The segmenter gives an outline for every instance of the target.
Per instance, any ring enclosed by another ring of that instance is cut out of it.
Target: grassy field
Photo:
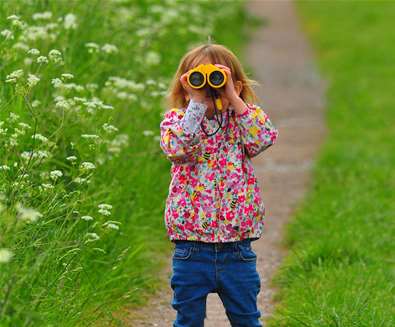
[[[303,22],[303,27],[312,41],[322,73],[328,84],[326,120],[330,131],[320,153],[314,169],[314,179],[311,190],[297,209],[291,224],[287,227],[285,243],[291,250],[275,278],[276,284],[280,287],[277,309],[268,326],[307,327],[337,326],[342,327],[389,327],[395,325],[394,267],[395,165],[395,65],[394,61],[395,45],[395,32],[393,26],[395,15],[395,2],[298,1],[297,6]]]
[[[83,326],[112,319],[112,312],[122,306],[145,304],[145,296],[160,286],[156,275],[165,263],[171,248],[163,222],[164,206],[170,178],[170,163],[159,148],[159,123],[165,108],[162,101],[181,57],[189,48],[207,40],[207,35],[212,35],[213,41],[227,46],[240,56],[242,47],[247,40],[247,27],[256,22],[243,11],[243,1],[233,1],[224,6],[219,2],[137,1],[133,0],[111,1],[31,1],[0,1],[0,326]]]

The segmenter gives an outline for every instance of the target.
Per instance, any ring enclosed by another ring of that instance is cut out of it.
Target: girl
[[[178,312],[173,327],[203,327],[206,314],[206,301],[208,293],[218,293],[232,326],[245,327],[263,326],[259,321],[261,314],[257,307],[257,297],[262,283],[256,268],[257,256],[250,243],[260,237],[263,230],[265,209],[251,159],[275,143],[278,133],[266,113],[254,102],[257,98],[251,87],[253,80],[248,79],[237,57],[227,48],[218,44],[205,44],[192,49],[182,59],[174,78],[167,98],[170,109],[165,113],[160,125],[160,146],[171,163],[171,181],[165,209],[165,224],[169,238],[175,244],[172,257],[173,271],[170,283],[174,293],[172,307]],[[201,64],[212,63],[227,73],[227,83],[218,90],[224,108],[219,113],[207,87],[198,90],[191,88],[187,82],[187,72]]]

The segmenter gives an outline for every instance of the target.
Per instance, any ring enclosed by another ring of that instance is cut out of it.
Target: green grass
[[[395,33],[393,26],[395,15],[395,2],[298,1],[297,7],[302,19],[304,29],[312,41],[323,76],[328,82],[326,120],[330,131],[321,149],[314,167],[312,188],[298,207],[291,222],[287,227],[285,241],[290,251],[274,280],[280,288],[277,298],[278,302],[275,313],[268,326],[310,326],[369,327],[394,326],[394,266],[395,166],[395,67],[393,55],[395,51]]]
[[[206,41],[209,32],[216,42],[226,45],[244,60],[242,49],[248,39],[248,30],[257,22],[243,10],[243,0],[226,3],[201,1],[187,2],[150,0],[98,1],[32,1],[0,1],[0,122],[0,249],[12,252],[11,260],[2,256],[0,264],[0,326],[87,326],[96,322],[121,324],[111,313],[125,307],[143,305],[150,294],[160,287],[169,287],[156,277],[165,264],[172,248],[163,222],[164,208],[170,180],[170,163],[159,147],[159,124],[162,118],[162,99],[181,58],[190,46]],[[46,36],[21,40],[22,30],[6,18],[15,14],[29,26],[44,26],[48,23],[56,24],[54,40]],[[49,63],[40,65],[36,62],[37,56],[25,53],[33,47],[46,57],[51,49],[60,50],[64,64]],[[72,73],[74,78],[63,82],[83,86],[82,90],[62,88],[56,90],[51,81],[65,73]],[[119,49],[116,53],[88,53],[87,42],[94,42],[102,46],[108,42]],[[52,156],[43,160],[21,156],[23,151],[48,151]],[[21,219],[25,215],[17,203],[43,216],[31,223]],[[59,19],[70,13],[76,16],[76,28],[66,29]],[[25,73],[16,83],[6,83],[7,76],[21,68]],[[29,72],[40,77],[39,83],[29,89],[26,78]],[[103,203],[113,205],[109,216],[98,211],[98,205]],[[95,163],[96,168],[91,171],[82,171],[79,166],[83,161]],[[52,11],[50,19],[34,20],[32,14]],[[110,83],[113,76],[128,80],[125,86],[114,86]],[[160,63],[146,60],[150,50],[160,55]],[[94,106],[93,97],[114,108],[109,110]],[[32,140],[32,136],[39,133],[47,137],[50,143]],[[102,127],[104,123],[113,125],[119,130],[108,134]],[[50,179],[49,172],[59,170],[64,174],[56,180]],[[83,138],[82,134],[98,134],[100,142]],[[106,228],[104,223],[113,221],[120,229]],[[69,102],[67,109],[56,96],[63,96]],[[143,90],[130,86],[132,82],[145,85]],[[75,183],[77,177],[88,179],[90,183]],[[6,39],[5,29],[11,31],[14,38]],[[86,242],[91,236],[94,232],[101,238]],[[187,32],[190,25],[203,33]],[[94,217],[90,222],[80,218],[87,215]],[[70,155],[77,158],[75,163],[66,160]],[[16,42],[23,42],[27,48],[16,47]],[[88,102],[80,103],[76,98],[85,98]],[[118,145],[120,136],[127,142]]]

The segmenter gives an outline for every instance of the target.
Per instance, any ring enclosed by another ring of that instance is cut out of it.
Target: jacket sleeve
[[[251,158],[256,156],[275,143],[279,133],[272,123],[267,114],[259,105],[247,103],[247,110],[243,114],[239,115],[236,114],[236,119],[238,123],[241,134],[241,137],[244,144],[244,149],[250,158]]]
[[[160,131],[161,135],[160,140],[160,146],[163,151],[169,160],[176,163],[195,162],[195,154],[201,145],[198,136],[196,135],[205,114],[207,107],[204,103],[196,102],[192,99],[191,99],[185,111],[178,108],[173,108],[166,112],[162,121],[160,124]]]

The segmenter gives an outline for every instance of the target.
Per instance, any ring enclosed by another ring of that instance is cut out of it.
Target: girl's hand
[[[234,84],[232,77],[231,70],[229,67],[220,64],[216,64],[214,65],[222,69],[226,72],[227,76],[227,81],[224,87],[220,89],[220,92],[224,94],[232,104],[233,103],[239,98],[239,96],[236,92]]]
[[[205,88],[201,89],[195,89],[190,86],[187,81],[187,78],[188,72],[187,72],[182,75],[181,74],[180,81],[182,86],[187,93],[190,99],[194,99],[194,101],[200,102],[206,104],[207,106],[210,99],[210,98],[207,94],[207,92]]]

